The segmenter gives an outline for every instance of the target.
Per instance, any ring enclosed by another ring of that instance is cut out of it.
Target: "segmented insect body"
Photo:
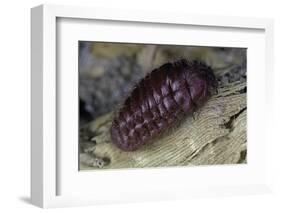
[[[217,89],[218,84],[211,68],[200,62],[194,61],[191,62],[184,59],[173,63],[166,63],[159,68],[155,69],[139,82],[133,90],[113,120],[111,128],[111,141],[124,151],[133,151],[150,141],[172,125],[178,120],[193,112],[208,100],[213,91]]]

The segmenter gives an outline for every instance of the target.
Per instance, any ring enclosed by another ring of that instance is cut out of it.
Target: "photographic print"
[[[184,166],[216,165],[229,164],[242,164],[247,162],[247,128],[246,124],[247,110],[247,48],[241,48],[173,45],[115,43],[88,41],[79,41],[79,157],[79,170],[90,170]]]

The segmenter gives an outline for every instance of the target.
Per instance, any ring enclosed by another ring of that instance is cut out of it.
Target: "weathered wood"
[[[97,119],[93,122],[89,124],[89,129],[95,135],[92,139],[92,143],[81,143],[80,164],[80,170],[107,168],[105,169],[126,168],[160,167],[171,166],[196,165],[233,164],[246,162],[246,92],[245,93],[246,83],[235,82],[219,89],[219,93],[211,98],[202,108],[197,111],[195,116],[190,116],[186,118],[180,123],[169,130],[149,144],[144,146],[139,150],[132,152],[125,152],[117,148],[110,140],[109,130],[111,123],[112,113],[107,114]]]

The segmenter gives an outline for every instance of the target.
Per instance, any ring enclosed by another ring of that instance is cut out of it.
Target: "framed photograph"
[[[132,202],[186,198],[190,197],[236,195],[271,192],[270,147],[271,115],[272,100],[270,92],[273,85],[269,83],[273,76],[273,21],[269,19],[206,16],[200,15],[152,13],[145,11],[129,11],[63,6],[43,5],[31,9],[32,93],[31,194],[32,203],[41,207],[49,207],[87,205],[103,203]]]

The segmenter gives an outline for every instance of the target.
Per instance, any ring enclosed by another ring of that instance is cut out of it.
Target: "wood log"
[[[109,113],[100,117],[88,125],[88,129],[94,136],[89,143],[80,143],[80,170],[114,169],[127,168],[162,167],[172,166],[229,164],[246,163],[246,153],[247,155],[246,143],[247,139],[246,134],[246,117],[247,113],[246,106],[246,82],[241,83],[237,81],[220,88],[217,95],[212,96],[210,100],[201,108],[197,110],[195,116],[187,116],[184,120],[173,127],[157,138],[152,142],[133,152],[126,152],[119,149],[111,142],[109,131],[111,124],[113,113]]]

